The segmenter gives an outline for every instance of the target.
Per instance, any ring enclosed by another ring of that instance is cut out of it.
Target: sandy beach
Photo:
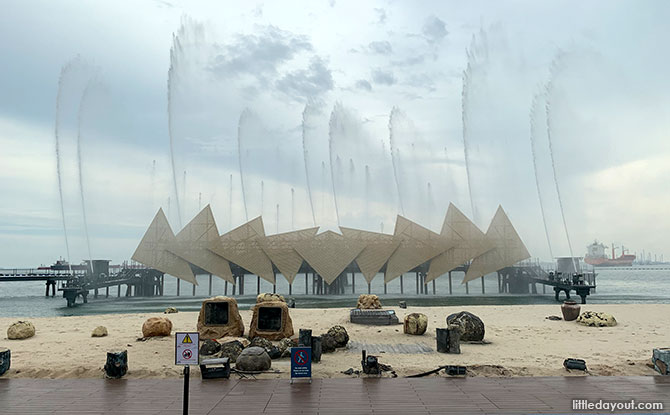
[[[377,354],[381,362],[392,366],[399,376],[415,374],[448,364],[468,366],[470,376],[542,376],[585,375],[580,372],[568,372],[561,366],[564,359],[572,357],[586,360],[590,375],[653,375],[658,374],[647,366],[654,348],[670,346],[670,333],[661,321],[670,314],[670,305],[582,305],[582,311],[601,311],[613,314],[618,322],[618,326],[604,328],[586,327],[573,322],[546,320],[545,316],[561,314],[558,305],[425,307],[394,308],[401,322],[406,313],[418,312],[426,314],[429,320],[428,331],[422,336],[403,335],[402,325],[386,326],[365,326],[349,323],[349,308],[291,309],[296,336],[299,328],[311,328],[315,335],[322,334],[330,327],[337,324],[345,326],[352,342],[379,345],[398,345],[422,343],[431,348],[432,352],[412,354],[386,352]],[[182,368],[174,365],[174,331],[195,331],[197,313],[181,312],[176,314],[117,314],[27,319],[36,326],[36,336],[25,340],[7,340],[5,329],[18,318],[0,318],[0,327],[3,331],[0,346],[10,348],[12,355],[11,369],[2,378],[101,378],[107,349],[128,349],[129,378],[170,378],[179,376]],[[479,316],[486,325],[486,344],[461,344],[461,355],[436,353],[435,327],[444,327],[447,314],[467,310]],[[313,376],[318,378],[349,377],[341,372],[350,368],[360,369],[360,354],[359,350],[339,349],[336,353],[324,354],[321,362],[313,365]],[[173,323],[173,335],[140,341],[142,323],[151,316],[167,316]],[[282,373],[258,375],[263,378],[289,377],[289,358],[273,360],[272,368]],[[91,331],[100,324],[107,327],[110,335],[100,338],[91,338]],[[252,314],[248,309],[241,312],[247,333]]]

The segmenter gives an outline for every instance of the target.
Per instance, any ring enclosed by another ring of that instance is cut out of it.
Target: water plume
[[[88,99],[94,80],[89,80],[82,94],[79,105],[77,120],[77,162],[80,199],[81,205],[83,223],[89,263],[92,268],[92,257],[86,210],[85,196],[83,175],[82,162],[82,126],[83,112]]]
[[[393,107],[389,118],[389,122],[388,126],[389,130],[389,138],[391,157],[393,169],[393,173],[398,195],[400,210],[401,213],[404,217],[405,213],[403,203],[403,195],[401,189],[398,171],[399,169],[399,151],[396,146],[395,141],[394,133],[395,129],[394,124],[395,118],[398,116],[400,111],[397,107]]]
[[[303,155],[305,171],[305,176],[312,217],[313,225],[316,226],[316,219],[315,212],[312,189],[310,181],[310,176],[308,167],[309,161],[309,155],[308,146],[306,142],[307,133],[308,125],[306,118],[307,118],[308,110],[311,104],[312,103],[307,103],[303,111],[302,116],[302,139]]]
[[[537,145],[536,141],[537,127],[536,128],[537,121],[536,117],[538,116],[537,109],[541,98],[540,94],[536,94],[533,99],[529,116],[530,120],[530,139],[532,158],[535,177],[536,188],[537,192],[543,224],[548,246],[550,257],[554,258],[551,242],[548,229],[541,188],[538,172],[537,157]]]

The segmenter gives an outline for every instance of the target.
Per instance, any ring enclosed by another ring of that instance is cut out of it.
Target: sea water
[[[79,297],[76,307],[68,308],[59,292],[55,297],[45,297],[45,283],[40,281],[12,282],[0,282],[0,317],[41,317],[120,313],[138,313],[161,312],[168,306],[175,306],[181,311],[198,311],[203,299],[209,297],[209,275],[199,275],[194,297],[193,285],[182,281],[178,297],[176,278],[165,276],[165,296],[151,297],[125,297],[126,287],[122,285],[119,298],[117,287],[109,287],[109,297],[105,298],[105,289],[100,289],[98,299],[93,299],[93,291],[89,293],[87,304],[82,304]],[[446,275],[435,281],[436,294],[432,295],[432,282],[426,286],[428,294],[416,294],[416,283],[415,274],[405,274],[403,278],[403,294],[400,294],[400,279],[396,278],[387,285],[387,294],[383,294],[383,279],[381,273],[371,283],[371,292],[380,296],[383,303],[396,305],[399,300],[406,300],[409,306],[555,304],[553,289],[548,286],[544,295],[541,284],[537,285],[538,294],[499,294],[497,287],[498,282],[495,274],[485,276],[484,281],[486,295],[482,293],[482,284],[479,279],[468,283],[469,295],[461,282],[463,274],[455,271],[452,278],[452,295],[449,294],[449,281]],[[588,304],[633,304],[670,303],[670,266],[648,266],[643,269],[627,268],[610,269],[597,268],[597,290],[586,299]],[[298,308],[354,307],[357,296],[368,291],[367,283],[361,274],[355,274],[355,293],[352,293],[350,274],[344,295],[312,295],[311,274],[309,278],[309,288],[306,296],[304,274],[297,274],[290,295],[287,281],[279,275],[277,279],[277,292],[285,296],[294,298]],[[248,309],[254,304],[257,291],[257,277],[248,275],[244,281],[244,296],[235,295],[241,309]],[[224,295],[224,280],[212,277],[212,295]],[[272,284],[260,279],[260,292],[273,292]],[[232,295],[232,285],[228,283],[228,295]]]

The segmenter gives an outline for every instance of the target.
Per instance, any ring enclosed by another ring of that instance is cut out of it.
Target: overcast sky
[[[581,255],[594,239],[625,246],[632,252],[670,253],[670,136],[670,60],[666,44],[670,36],[670,4],[666,1],[357,1],[266,2],[170,1],[3,1],[0,16],[0,211],[0,267],[33,267],[67,256],[57,175],[55,130],[59,131],[61,183],[70,260],[76,263],[89,257],[84,220],[85,211],[91,256],[118,262],[129,258],[159,207],[165,209],[175,233],[210,202],[221,233],[262,213],[268,234],[313,226],[332,229],[339,225],[391,233],[398,212],[438,232],[449,201],[454,203],[484,231],[501,203],[534,257]]]

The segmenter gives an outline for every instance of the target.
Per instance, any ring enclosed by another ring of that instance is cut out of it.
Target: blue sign
[[[291,378],[311,378],[311,347],[291,347]]]

